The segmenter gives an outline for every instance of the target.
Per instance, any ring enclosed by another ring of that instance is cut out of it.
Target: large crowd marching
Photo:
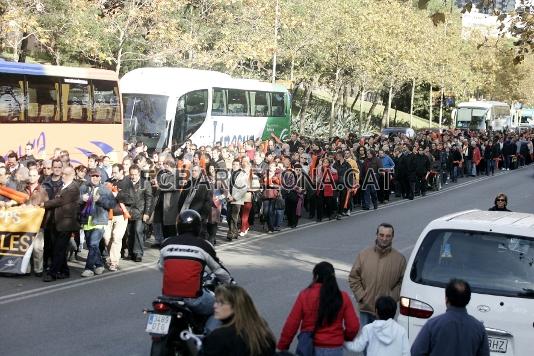
[[[67,258],[74,258],[86,242],[89,253],[83,277],[102,273],[105,269],[117,271],[122,257],[141,263],[146,239],[154,236],[153,247],[159,247],[165,238],[176,235],[176,218],[181,211],[192,208],[202,216],[202,236],[213,244],[217,243],[216,233],[224,215],[228,224],[226,239],[231,240],[246,236],[251,226],[259,223],[269,233],[281,230],[285,220],[290,228],[296,227],[302,216],[319,221],[326,219],[340,219],[360,207],[365,210],[387,204],[391,196],[413,199],[418,195],[425,196],[427,189],[452,182],[466,176],[493,175],[496,170],[508,170],[532,163],[534,136],[531,131],[500,133],[490,133],[450,130],[446,131],[422,131],[412,138],[401,135],[358,137],[352,133],[343,138],[336,137],[328,141],[301,137],[294,133],[284,142],[274,135],[268,140],[251,140],[224,147],[218,142],[210,146],[198,146],[189,141],[175,151],[152,152],[141,142],[125,144],[122,162],[111,164],[110,157],[90,155],[85,164],[71,165],[69,152],[57,148],[48,160],[36,159],[31,143],[25,146],[25,154],[20,157],[14,152],[9,152],[5,159],[0,156],[0,184],[28,194],[31,199],[26,203],[46,208],[41,231],[35,239],[33,253],[33,272],[48,281],[69,276]],[[17,202],[0,195],[0,206],[11,206]]]

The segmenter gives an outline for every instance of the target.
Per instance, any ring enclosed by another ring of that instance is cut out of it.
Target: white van
[[[430,222],[421,234],[410,257],[402,284],[401,293],[399,322],[407,330],[410,342],[414,341],[418,333],[429,318],[446,312],[444,287],[452,277],[466,280],[471,285],[472,295],[471,300],[467,307],[468,313],[483,322],[488,333],[491,355],[507,355],[524,356],[533,354],[530,341],[534,332],[534,214],[472,210],[448,215]]]

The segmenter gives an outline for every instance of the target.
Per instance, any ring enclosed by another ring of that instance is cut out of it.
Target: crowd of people
[[[141,142],[125,144],[123,160],[112,164],[109,156],[89,155],[86,164],[72,165],[68,151],[57,148],[48,160],[37,159],[31,143],[25,145],[25,154],[20,157],[13,151],[0,158],[0,183],[28,194],[30,198],[27,204],[43,206],[46,210],[41,230],[34,242],[32,270],[47,281],[70,276],[66,258],[74,259],[86,244],[89,253],[83,277],[119,269],[122,258],[142,262],[146,238],[154,237],[153,247],[159,247],[166,238],[176,236],[175,220],[181,211],[188,209],[196,210],[202,217],[202,236],[213,244],[217,243],[216,234],[224,218],[228,224],[226,239],[230,241],[246,236],[253,225],[261,225],[268,234],[286,227],[295,228],[303,216],[320,222],[324,219],[341,219],[357,209],[369,210],[388,203],[392,196],[408,199],[423,195],[438,182],[445,185],[467,176],[492,175],[498,170],[509,170],[530,164],[533,160],[533,133],[529,130],[521,132],[491,133],[454,130],[424,131],[411,138],[401,135],[358,137],[353,134],[324,141],[303,137],[294,132],[286,142],[273,135],[269,140],[251,140],[224,147],[218,142],[210,146],[197,146],[189,140],[175,151],[152,152]],[[0,195],[0,206],[10,206],[16,202]]]
[[[46,282],[70,277],[68,260],[74,258],[85,247],[88,251],[82,278],[119,270],[122,258],[142,262],[147,237],[154,236],[154,247],[162,248],[162,254],[177,235],[177,218],[186,211],[195,211],[201,218],[201,227],[197,233],[206,241],[205,250],[211,251],[219,225],[225,215],[228,226],[227,239],[231,241],[246,236],[251,227],[259,221],[267,232],[279,231],[286,220],[289,228],[295,228],[304,214],[311,219],[341,219],[356,209],[376,209],[379,204],[387,204],[392,195],[406,199],[425,195],[433,180],[448,184],[466,176],[493,175],[496,170],[512,170],[533,162],[533,134],[529,131],[518,133],[485,133],[453,130],[441,132],[422,132],[412,139],[405,136],[337,137],[327,142],[300,137],[294,132],[286,143],[274,135],[267,141],[250,141],[225,147],[218,144],[198,147],[188,140],[178,151],[149,152],[143,143],[125,145],[123,161],[111,164],[109,157],[88,156],[86,164],[72,165],[68,151],[57,149],[49,160],[36,160],[31,143],[25,146],[25,155],[20,157],[12,151],[0,160],[0,183],[30,196],[26,204],[43,207],[46,211],[41,230],[34,239],[32,271]],[[336,280],[334,267],[328,262],[320,262],[313,270],[312,283],[301,292],[291,310],[277,342],[268,326],[258,314],[250,297],[244,289],[234,285],[220,286],[215,295],[215,316],[222,324],[205,339],[204,355],[218,355],[226,347],[240,347],[243,355],[272,355],[276,349],[286,352],[299,329],[298,346],[303,354],[312,348],[316,355],[342,355],[343,350],[364,351],[369,355],[391,354],[406,355],[410,353],[405,331],[394,321],[406,259],[392,247],[394,227],[382,223],[377,230],[374,244],[358,254],[349,276],[349,285],[358,303],[358,314],[354,310],[348,294],[340,290]],[[445,290],[449,316],[473,324],[469,336],[473,344],[485,345],[480,354],[489,354],[485,332],[465,311],[470,295],[469,283],[453,279]],[[412,346],[411,354],[429,354],[436,336],[444,324],[437,321],[428,323]],[[508,199],[504,193],[499,193],[491,210],[507,210]],[[17,203],[0,195],[1,209]],[[443,344],[454,345],[450,331]],[[213,250],[206,258],[207,263],[216,255]]]

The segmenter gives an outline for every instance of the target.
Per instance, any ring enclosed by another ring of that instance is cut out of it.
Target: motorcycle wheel
[[[171,351],[168,346],[167,343],[167,337],[164,337],[158,340],[152,340],[152,343],[150,355],[153,356],[173,356],[175,355],[169,351]]]

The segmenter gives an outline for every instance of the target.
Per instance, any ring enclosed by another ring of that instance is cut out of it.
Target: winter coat
[[[330,168],[328,172],[323,170],[321,166],[317,172],[318,185],[317,186],[317,194],[319,195],[322,193],[324,197],[333,197],[335,192],[336,184],[338,180],[338,174],[336,170]]]
[[[91,223],[94,225],[108,225],[109,216],[108,211],[114,207],[116,202],[110,190],[106,188],[103,184],[95,187],[90,183],[85,183],[80,186],[81,217],[81,224],[87,224],[89,216],[93,217]],[[85,194],[93,195],[96,188],[97,188],[96,194],[100,197],[96,202],[94,202],[89,215],[84,215],[84,209],[88,203],[82,201],[82,196]]]
[[[238,335],[237,331],[233,325],[226,326],[223,324],[222,326],[216,329],[203,339],[203,346],[198,356],[226,356],[230,355],[235,356],[250,356],[250,351],[248,346],[242,336]],[[275,346],[274,343],[269,347],[261,351],[260,356],[271,356],[275,355]]]
[[[354,352],[361,352],[366,349],[367,356],[381,356],[385,355],[392,356],[410,356],[410,346],[406,330],[393,319],[386,320],[377,320],[363,327],[362,331],[357,338],[350,342],[345,342],[344,346],[348,350]]]
[[[484,325],[478,320],[467,313],[466,308],[448,307],[446,312],[433,318],[426,322],[413,343],[411,349],[411,356],[471,356],[475,355],[480,356],[489,356],[489,345],[487,336]]]
[[[75,182],[71,182],[69,185],[63,188],[58,192],[56,197],[43,203],[46,210],[47,209],[53,209],[53,222],[57,231],[64,232],[69,232],[78,231],[80,228],[79,216],[80,210],[79,202],[80,196],[80,190],[78,186]]]
[[[372,246],[359,253],[349,275],[349,284],[359,304],[359,310],[375,314],[375,301],[378,296],[390,296],[397,301],[400,299],[400,289],[406,266],[406,258],[396,250],[391,247],[383,251],[376,246]]]
[[[120,180],[111,180],[109,181],[118,191],[117,195],[115,196],[116,204],[113,208],[113,216],[122,216],[123,212],[119,204],[121,203],[125,205],[129,209],[132,204],[133,204],[134,200],[134,193],[135,195],[133,184],[130,179],[130,178],[125,176]]]
[[[198,179],[194,180],[190,179],[185,186],[178,203],[179,208],[179,212],[186,208],[198,212],[202,219],[202,221],[207,221],[211,211],[212,201],[212,192],[209,188],[209,184],[207,181]],[[184,207],[188,197],[189,197],[189,207]]]
[[[305,331],[310,332],[314,330],[317,319],[321,283],[313,283],[311,286],[301,291],[283,327],[277,346],[278,350],[288,350],[292,341],[300,327],[300,332]],[[343,304],[335,321],[330,325],[324,326],[315,331],[314,336],[314,346],[319,347],[332,348],[342,346],[344,341],[352,340],[357,334],[360,325],[348,293],[342,291]]]
[[[149,181],[143,178],[142,178],[135,184],[132,182],[134,190],[132,196],[132,204],[129,210],[131,216],[131,220],[142,220],[144,214],[150,216],[152,211],[152,202],[153,198],[152,193],[152,189],[151,185]]]
[[[430,159],[425,155],[417,154],[412,158],[410,170],[415,176],[419,177],[423,177],[430,171],[431,165]]]

